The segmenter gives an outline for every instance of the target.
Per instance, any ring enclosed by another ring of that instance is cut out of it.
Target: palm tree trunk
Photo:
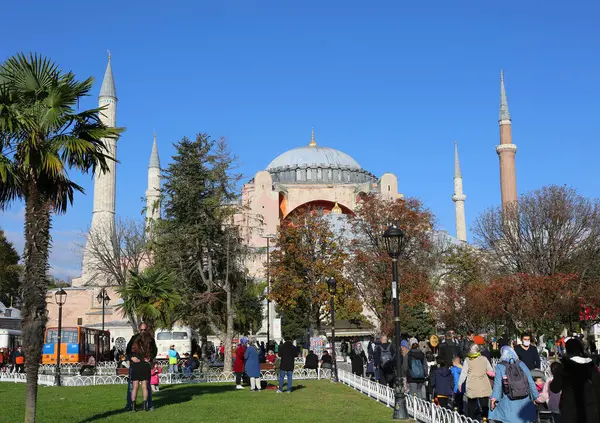
[[[47,276],[50,239],[50,208],[43,200],[38,190],[35,182],[29,182],[25,202],[25,238],[23,291],[22,322],[23,343],[26,362],[26,402],[25,423],[34,423],[36,418],[36,407],[38,384],[38,370],[41,359],[44,330],[47,321],[46,302],[46,296],[48,285]]]

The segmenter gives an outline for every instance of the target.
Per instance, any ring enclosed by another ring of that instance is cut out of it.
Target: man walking
[[[141,323],[139,326],[139,333],[134,334],[130,340],[127,345],[126,352],[126,360],[137,363],[139,359],[131,356],[131,349],[133,344],[139,335],[140,333],[148,331],[148,325],[145,323]],[[131,401],[132,383],[131,371],[132,365],[129,368],[129,377],[127,395],[127,401],[126,410],[132,410],[132,399]],[[147,383],[148,394],[148,398],[147,403],[149,412],[154,410],[152,404],[152,395],[151,384]],[[155,359],[157,352],[157,348],[155,343],[153,339],[152,346],[152,351],[150,355],[150,361]]]
[[[520,361],[521,361],[531,370],[536,369],[540,369],[540,358],[539,353],[536,347],[531,346],[531,334],[524,334],[522,337],[522,344],[517,346],[515,350]]]
[[[278,354],[281,360],[280,366],[279,381],[279,388],[277,393],[282,393],[283,389],[284,377],[287,376],[287,393],[291,393],[292,388],[292,384],[294,365],[294,361],[296,356],[297,350],[292,343],[288,336],[283,344],[284,345],[280,345]]]

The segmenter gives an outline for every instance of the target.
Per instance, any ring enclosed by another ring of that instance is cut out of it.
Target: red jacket
[[[246,349],[243,345],[239,345],[236,350],[236,355],[233,368],[234,372],[239,373],[243,373],[244,371],[244,357]]]

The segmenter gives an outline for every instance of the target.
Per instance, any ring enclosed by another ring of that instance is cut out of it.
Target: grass
[[[260,392],[236,391],[233,384],[209,384],[161,386],[161,390],[153,395],[155,412],[124,412],[127,385],[111,385],[87,387],[39,387],[37,421],[41,423],[137,422],[178,423],[196,422],[275,421],[284,420],[296,423],[311,422],[390,422],[392,414],[391,409],[341,384],[333,384],[328,381],[300,380],[295,382],[292,394],[278,394],[273,390],[264,390]],[[25,401],[25,384],[0,383],[0,422],[23,422]],[[138,404],[141,404],[141,392],[138,397]]]

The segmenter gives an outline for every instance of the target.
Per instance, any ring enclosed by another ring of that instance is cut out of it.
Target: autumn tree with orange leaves
[[[380,320],[382,333],[393,334],[393,311],[391,289],[391,261],[387,253],[382,235],[390,223],[396,223],[404,232],[407,246],[399,260],[399,282],[398,286],[401,305],[401,327],[403,332],[421,335],[431,334],[434,329],[432,311],[427,305],[432,302],[433,294],[431,279],[434,261],[438,259],[437,250],[437,242],[433,233],[433,216],[418,199],[405,199],[387,200],[374,195],[367,195],[350,220],[353,237],[349,249],[351,253],[348,265],[348,272],[358,293],[366,308]]]
[[[333,276],[337,282],[337,293],[335,299],[336,314],[338,318],[352,318],[360,315],[361,306],[354,293],[354,288],[345,276],[344,267],[349,254],[344,250],[342,235],[334,233],[329,218],[323,210],[315,208],[305,208],[296,212],[281,223],[270,259],[271,288],[270,293],[271,299],[276,302],[285,315],[285,311],[306,316],[305,326],[319,330],[324,319],[328,318],[330,313],[330,295],[327,288],[327,280]],[[282,322],[285,330],[285,322]]]

